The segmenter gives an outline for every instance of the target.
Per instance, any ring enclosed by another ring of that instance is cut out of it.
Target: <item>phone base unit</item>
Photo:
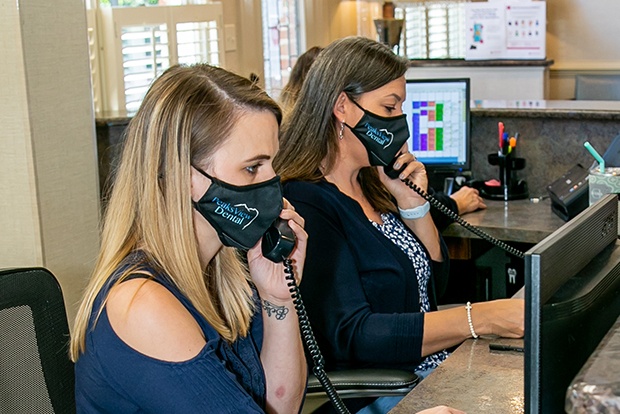
[[[589,204],[589,199],[588,170],[579,163],[569,170],[561,177],[548,186],[547,189],[552,203],[551,207],[553,212],[565,221],[569,221],[583,211]]]

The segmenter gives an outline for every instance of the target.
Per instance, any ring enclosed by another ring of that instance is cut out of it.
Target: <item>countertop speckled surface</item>
[[[505,203],[501,201],[485,200],[488,209],[481,210],[463,215],[463,219],[499,240],[508,241],[530,243],[536,244],[562,226],[565,222],[552,212],[550,200],[546,199],[538,203],[533,203],[528,199],[523,200],[512,200]],[[443,236],[452,237],[476,238],[477,236],[458,224],[453,223],[442,232]]]
[[[620,413],[620,317],[618,319],[587,361],[575,378],[568,390],[566,404],[566,412],[572,414],[601,413]]]
[[[410,414],[438,405],[445,405],[462,410],[469,414],[491,413],[496,414],[515,414],[524,412],[524,354],[510,351],[506,352],[489,350],[489,342],[499,342],[522,346],[523,341],[514,339],[494,339],[480,338],[475,340],[469,339],[462,344],[433,372],[419,384],[395,407],[391,410],[389,414]]]

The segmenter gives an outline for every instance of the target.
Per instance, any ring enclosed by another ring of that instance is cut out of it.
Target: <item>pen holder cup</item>
[[[488,160],[489,164],[499,167],[499,179],[500,185],[496,186],[485,184],[481,189],[481,195],[486,198],[500,200],[510,200],[523,199],[529,197],[529,193],[527,183],[523,180],[518,180],[516,172],[525,168],[526,162],[525,158],[520,158],[509,155],[505,155],[496,153],[488,154]]]

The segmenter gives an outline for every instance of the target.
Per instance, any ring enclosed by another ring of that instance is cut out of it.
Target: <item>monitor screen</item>
[[[408,143],[410,151],[431,171],[461,171],[470,169],[470,79],[406,79],[406,97],[403,107],[403,111],[407,116],[411,136]]]
[[[620,314],[620,243],[618,239],[618,199],[616,195],[608,195],[573,219],[525,253],[525,391],[525,412],[532,414],[564,413],[564,403],[567,389],[575,376]]]

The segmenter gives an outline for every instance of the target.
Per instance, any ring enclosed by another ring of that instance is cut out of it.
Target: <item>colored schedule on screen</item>
[[[412,101],[413,109],[413,114],[412,149],[415,151],[443,151],[444,147],[444,129],[443,125],[444,113],[444,103],[433,101]]]
[[[456,79],[407,80],[406,99],[403,106],[403,111],[407,116],[410,132],[409,148],[421,162],[430,165],[442,165],[457,168],[468,165],[469,147],[469,81]]]

